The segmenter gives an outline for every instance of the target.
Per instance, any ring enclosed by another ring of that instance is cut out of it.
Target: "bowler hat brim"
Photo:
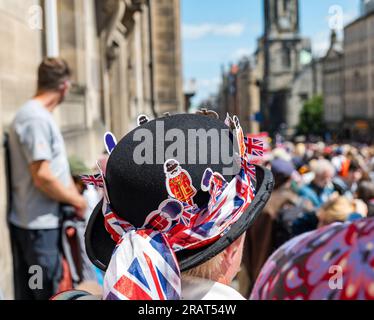
[[[204,263],[220,253],[248,230],[262,210],[269,199],[274,185],[273,175],[269,170],[256,165],[256,196],[246,211],[241,217],[230,229],[227,233],[212,244],[195,250],[184,250],[176,253],[181,272],[186,271]],[[103,202],[101,201],[94,210],[91,216],[86,230],[85,239],[86,249],[88,256],[94,265],[100,269],[106,271],[116,244],[111,238],[104,225],[104,218],[102,212],[102,206]]]

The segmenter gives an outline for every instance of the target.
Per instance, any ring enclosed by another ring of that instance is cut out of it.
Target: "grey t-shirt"
[[[18,112],[11,126],[9,134],[9,140],[11,164],[12,191],[13,197],[10,216],[10,223],[21,228],[34,230],[41,229],[54,229],[60,227],[59,204],[55,201],[51,199],[35,187],[29,169],[29,165],[33,162],[45,160],[49,162],[52,173],[67,187],[71,182],[70,171],[62,135],[50,112],[46,109],[36,100],[29,100]]]

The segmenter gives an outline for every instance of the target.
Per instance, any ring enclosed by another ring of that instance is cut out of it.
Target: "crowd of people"
[[[328,145],[321,143],[298,143],[286,142],[275,148],[266,155],[264,165],[268,167],[273,173],[275,180],[274,190],[269,201],[261,214],[247,234],[243,263],[243,270],[240,276],[241,291],[244,295],[249,296],[264,264],[271,255],[286,242],[302,234],[336,223],[350,222],[374,216],[374,147],[365,145],[340,144]]]

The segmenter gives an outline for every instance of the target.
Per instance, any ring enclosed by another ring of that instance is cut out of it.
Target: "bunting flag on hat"
[[[140,126],[141,126],[149,122],[149,120],[148,116],[144,115],[139,115],[137,119],[137,125]]]
[[[253,157],[263,157],[264,153],[264,144],[263,140],[255,138],[246,137],[245,140],[245,142],[248,154]]]
[[[231,116],[227,113],[225,121],[224,120],[225,125],[231,129],[234,129],[235,128],[233,118],[232,120]]]
[[[118,244],[121,239],[122,235],[124,232],[128,232],[135,229],[131,224],[122,219],[114,213],[108,201],[105,200],[103,204],[102,212],[104,217],[104,225],[107,231],[111,236],[112,240]]]
[[[194,205],[193,199],[197,192],[192,183],[192,179],[187,171],[182,169],[178,161],[170,159],[165,162],[164,167],[164,172],[166,176],[166,188],[170,196],[175,199],[192,206]]]
[[[116,146],[117,145],[117,141],[115,137],[111,132],[106,132],[104,136],[104,143],[107,151],[109,155],[110,155]]]
[[[103,188],[104,186],[104,184],[103,179],[101,174],[98,174],[94,175],[84,175],[80,176],[81,180],[84,184],[93,186],[99,188]]]
[[[252,181],[256,181],[256,167],[250,163],[245,159],[242,159],[242,165],[248,173]]]
[[[105,228],[117,244],[105,275],[104,282],[104,299],[111,300],[178,300],[181,296],[181,283],[179,266],[175,256],[175,252],[200,248],[215,242],[230,230],[231,226],[238,221],[248,208],[255,196],[255,188],[252,182],[255,178],[255,167],[249,163],[249,156],[244,150],[242,155],[240,172],[233,178],[231,182],[227,182],[222,175],[209,169],[204,174],[201,184],[201,189],[210,193],[210,201],[203,207],[199,207],[191,201],[195,190],[189,178],[184,185],[190,186],[191,192],[186,191],[183,197],[174,198],[175,195],[179,195],[178,190],[168,190],[170,198],[161,203],[158,209],[148,215],[144,225],[140,228],[136,228],[113,212],[107,192],[105,176],[105,164],[98,163],[104,187],[104,201],[102,210],[104,217]],[[187,179],[189,175],[186,170],[178,167],[179,163],[172,159],[165,163],[165,173],[176,174],[181,171]],[[237,136],[239,145],[245,145],[244,138],[238,119],[235,119],[236,128],[240,130]]]
[[[235,128],[235,132],[237,139],[239,149],[239,153],[241,157],[244,157],[246,153],[246,147],[244,133],[237,116],[234,116],[232,120],[233,120]]]

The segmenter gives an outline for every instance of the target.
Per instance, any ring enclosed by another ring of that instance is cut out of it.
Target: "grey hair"
[[[335,173],[335,169],[331,163],[327,160],[323,159],[322,159],[315,161],[312,165],[312,170],[316,176],[320,176],[327,172],[332,174],[333,176]]]

